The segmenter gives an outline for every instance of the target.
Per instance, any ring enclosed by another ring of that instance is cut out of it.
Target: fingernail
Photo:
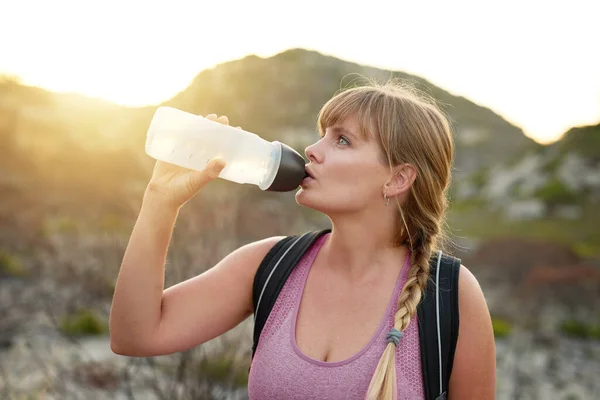
[[[217,160],[216,162],[215,160],[215,168],[220,170],[224,168],[225,166],[225,162],[221,160]]]

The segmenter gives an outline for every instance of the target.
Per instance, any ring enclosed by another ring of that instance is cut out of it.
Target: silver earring
[[[385,205],[388,206],[389,204],[390,199],[388,198],[386,193],[384,193],[384,195]]]

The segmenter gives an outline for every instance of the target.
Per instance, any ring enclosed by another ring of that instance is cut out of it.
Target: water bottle
[[[270,142],[253,133],[216,122],[170,107],[161,106],[156,110],[147,132],[145,149],[147,154],[156,159],[190,169],[202,170],[211,159],[218,157],[224,160],[227,164],[218,177],[237,183],[257,185],[261,190],[281,192],[296,190],[306,175],[304,158],[296,151],[290,147],[277,141]]]

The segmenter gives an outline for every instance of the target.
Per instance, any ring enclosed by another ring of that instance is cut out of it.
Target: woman
[[[424,399],[420,364],[416,308],[429,277],[429,261],[440,240],[447,206],[446,193],[449,186],[454,149],[449,125],[442,113],[431,103],[396,83],[351,88],[334,96],[320,111],[318,123],[321,139],[306,149],[308,177],[296,194],[297,203],[325,213],[331,221],[332,230],[313,245],[288,278],[262,332],[249,379],[249,396],[258,399],[315,398]],[[213,159],[202,172],[190,171],[157,161],[119,273],[110,317],[111,347],[115,353],[133,356],[155,356],[186,350],[212,339],[235,327],[253,313],[252,288],[255,273],[264,256],[283,237],[272,237],[238,248],[205,273],[163,291],[165,257],[179,208],[220,173],[224,163]],[[460,325],[448,395],[450,399],[493,399],[495,388],[495,349],[490,317],[481,289],[473,275],[461,265],[458,289]],[[393,341],[381,328],[389,325],[398,334]],[[208,115],[206,118],[229,124],[226,116]]]

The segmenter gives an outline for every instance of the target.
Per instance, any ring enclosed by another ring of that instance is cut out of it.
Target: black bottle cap
[[[305,160],[299,153],[289,146],[279,142],[273,142],[281,146],[281,161],[275,177],[271,185],[265,191],[283,192],[292,191],[298,188],[301,182],[307,175],[305,168]]]

